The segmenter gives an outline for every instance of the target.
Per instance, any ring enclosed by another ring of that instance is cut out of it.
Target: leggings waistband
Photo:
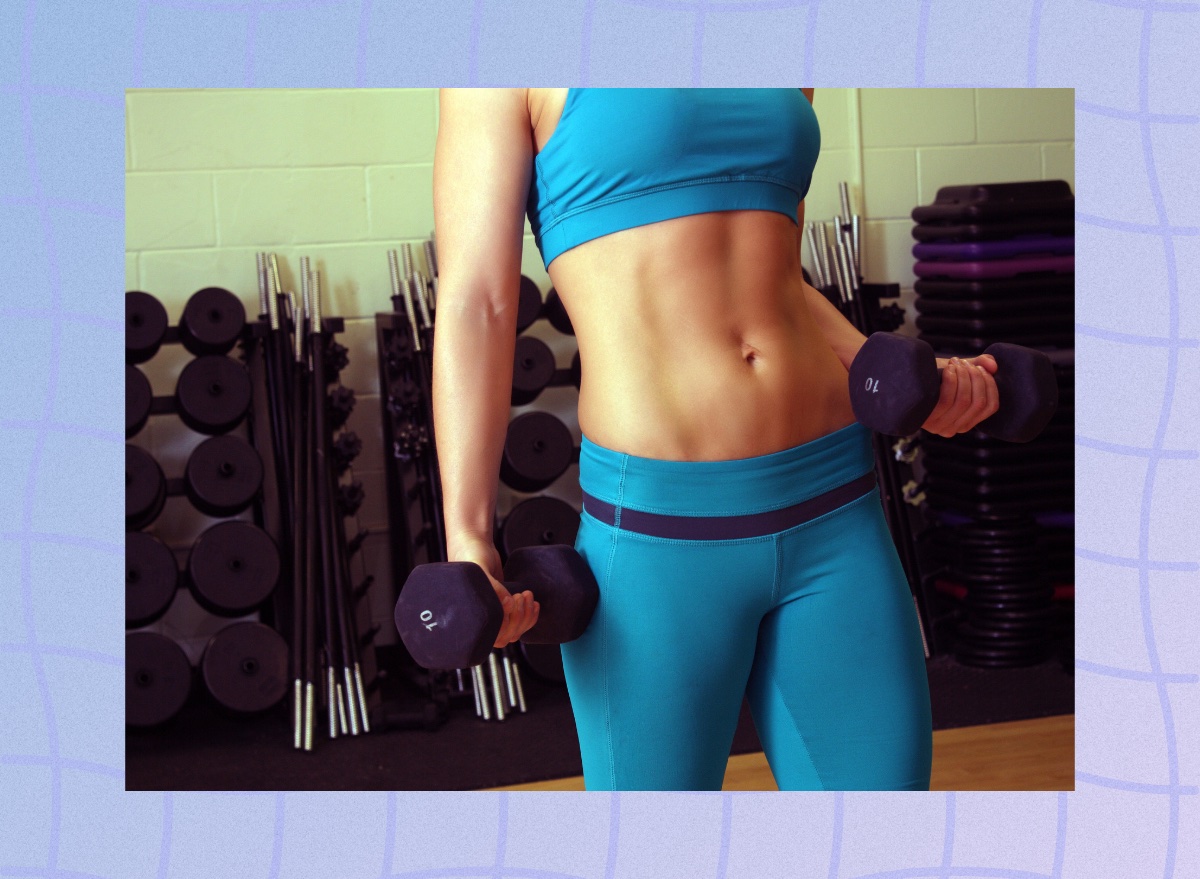
[[[845,503],[873,488],[874,456],[870,432],[858,422],[808,442],[768,455],[720,461],[672,461],[635,456],[602,447],[583,436],[580,451],[580,482],[588,515],[609,517],[610,523],[631,530],[639,512],[660,517],[743,517],[771,513],[779,515],[730,527],[759,529],[765,521],[781,521],[807,514],[849,493]],[[643,518],[640,523],[654,527],[676,528],[681,525]]]
[[[779,510],[734,516],[678,516],[644,512],[628,509],[621,510],[619,517],[617,507],[583,494],[583,510],[605,524],[646,535],[674,539],[697,540],[720,540],[753,538],[781,532],[824,515],[869,492],[876,486],[876,475],[873,471],[809,500]]]

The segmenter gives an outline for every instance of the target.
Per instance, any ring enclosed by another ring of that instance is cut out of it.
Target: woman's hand
[[[984,354],[973,358],[937,358],[937,366],[942,370],[939,402],[922,427],[932,433],[945,437],[950,437],[969,430],[998,410],[998,391],[993,375],[999,366],[991,355]]]
[[[516,641],[537,622],[540,605],[529,590],[512,596],[503,584],[503,569],[498,551],[490,538],[471,536],[456,540],[453,546],[449,547],[448,562],[472,562],[480,566],[488,577],[504,610],[504,619],[493,647],[500,648]]]

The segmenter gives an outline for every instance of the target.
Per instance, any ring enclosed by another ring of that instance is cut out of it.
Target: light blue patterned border
[[[0,195],[8,255],[0,317],[10,343],[9,377],[0,392],[0,436],[8,458],[0,483],[0,876],[657,877],[682,876],[993,877],[1200,876],[1197,794],[1200,748],[1197,544],[1197,322],[1194,294],[1200,274],[1199,92],[1194,70],[1200,3],[1162,0],[1072,0],[994,5],[927,0],[911,4],[784,0],[579,0],[557,3],[446,0],[436,4],[358,0],[151,0],[105,3],[28,0],[0,6]],[[1077,791],[1060,793],[774,794],[125,793],[123,789],[120,399],[124,87],[498,85],[549,82],[588,85],[1045,86],[1076,88],[1079,289],[1077,317],[1078,629]]]

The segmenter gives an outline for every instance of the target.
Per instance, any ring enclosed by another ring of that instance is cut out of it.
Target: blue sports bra
[[[545,147],[536,155],[526,211],[545,267],[563,252],[586,241],[624,229],[682,216],[714,211],[749,209],[777,211],[796,221],[799,203],[806,195],[820,147],[820,128],[811,104],[799,89],[569,89],[560,120]]]

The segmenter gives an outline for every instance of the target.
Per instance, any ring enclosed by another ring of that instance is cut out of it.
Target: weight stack
[[[1074,401],[1074,197],[1064,180],[942,187],[933,204],[914,208],[913,246],[918,337],[929,343],[939,357],[975,357],[994,342],[1009,342],[1043,350],[1053,363],[1059,391],[1059,408],[1042,434],[1022,445],[996,440],[975,429],[949,439],[923,433],[920,463],[926,495],[937,524],[929,540],[940,569],[933,577],[935,590],[957,602],[954,654],[961,663],[984,667],[1011,667],[1041,663],[1069,637],[1073,619]]]

